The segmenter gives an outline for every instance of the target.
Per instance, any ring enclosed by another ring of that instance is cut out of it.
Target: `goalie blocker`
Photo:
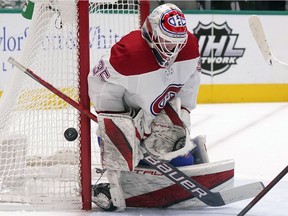
[[[137,166],[139,162],[143,157],[140,147],[140,141],[139,137],[136,137],[136,131],[132,117],[128,115],[114,114],[100,114],[98,117],[98,127],[100,134],[101,161],[103,168],[109,170],[132,171]]]

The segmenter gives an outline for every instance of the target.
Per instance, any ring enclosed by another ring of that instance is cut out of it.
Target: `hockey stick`
[[[288,166],[285,166],[287,167],[283,169],[268,185],[252,200],[237,216],[244,216],[257,202],[265,196],[265,194],[269,192],[287,173],[288,171]]]
[[[188,176],[172,165],[168,163],[164,163],[158,160],[153,158],[146,152],[143,160],[169,179],[176,184],[180,186],[187,191],[204,203],[211,206],[220,206],[246,199],[256,196],[263,188],[263,184],[260,182],[258,182],[219,192],[212,192]],[[10,57],[8,61],[20,70],[48,89],[78,110],[97,123],[97,117],[87,110],[83,108],[80,104],[76,102],[66,95],[61,92],[38,76],[30,69],[25,67],[14,59]]]
[[[288,63],[283,62],[279,60],[275,57],[271,51],[261,22],[258,16],[254,15],[249,17],[249,25],[257,44],[263,56],[265,61],[270,65],[280,68],[288,70]]]
[[[164,175],[169,179],[184,189],[189,192],[198,199],[204,203],[210,206],[222,206],[231,203],[250,198],[256,196],[264,187],[262,183],[260,182],[253,183],[241,186],[218,192],[213,192],[209,190],[191,178],[169,163],[166,163],[153,158],[146,152],[143,160],[148,163],[151,167],[155,169]]]
[[[30,69],[25,67],[21,64],[15,60],[11,57],[8,60],[9,64],[10,63],[26,74],[45,87],[58,96],[72,106],[78,110],[89,118],[96,122],[97,122],[97,116],[96,116],[89,111],[85,109],[78,103],[60,91],[49,83],[44,80],[37,75],[31,70]]]

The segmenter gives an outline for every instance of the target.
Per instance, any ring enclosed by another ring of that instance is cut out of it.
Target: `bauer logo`
[[[232,65],[236,65],[239,58],[242,57],[246,49],[237,47],[237,41],[240,34],[232,33],[233,30],[228,26],[227,22],[219,25],[213,22],[206,25],[200,22],[193,30],[195,34],[199,41],[199,45],[201,49],[201,61],[202,73],[206,75],[213,76],[223,73],[229,69]]]

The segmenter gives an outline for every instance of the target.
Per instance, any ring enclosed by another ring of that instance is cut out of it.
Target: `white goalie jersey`
[[[120,41],[113,46],[110,53],[102,58],[90,73],[88,77],[89,91],[90,98],[97,112],[106,112],[115,113],[126,112],[130,109],[138,110],[143,108],[144,114],[144,125],[145,133],[149,134],[150,130],[149,126],[153,120],[161,111],[169,100],[176,96],[180,98],[182,103],[182,107],[189,111],[195,108],[200,81],[200,73],[201,69],[197,38],[188,31],[188,40],[186,45],[179,53],[173,64],[166,68],[161,68],[158,64],[150,48],[142,37],[140,30],[136,30],[123,37]]]

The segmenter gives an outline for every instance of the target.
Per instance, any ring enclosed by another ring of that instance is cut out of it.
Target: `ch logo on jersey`
[[[104,64],[103,60],[100,60],[98,64],[99,65],[96,65],[93,69],[93,76],[99,76],[103,82],[104,81],[105,81],[111,76],[107,69],[104,65]]]
[[[170,10],[168,11],[162,15],[160,24],[161,29],[168,35],[172,37],[185,37],[186,35],[187,28],[186,25],[186,20],[184,14],[176,10]]]
[[[165,106],[170,99],[174,98],[177,93],[179,92],[183,85],[184,84],[170,84],[163,92],[163,93],[156,98],[151,105],[150,108],[151,113],[156,116],[157,115],[158,115]]]
[[[228,26],[227,21],[219,25],[213,22],[206,25],[200,22],[199,22],[197,26],[193,29],[194,33],[198,39],[201,50],[201,61],[202,73],[206,75],[213,76],[223,73],[229,69],[232,65],[236,65],[238,59],[244,55],[245,48],[236,48],[237,41],[239,36],[239,34],[232,33],[232,29]]]

